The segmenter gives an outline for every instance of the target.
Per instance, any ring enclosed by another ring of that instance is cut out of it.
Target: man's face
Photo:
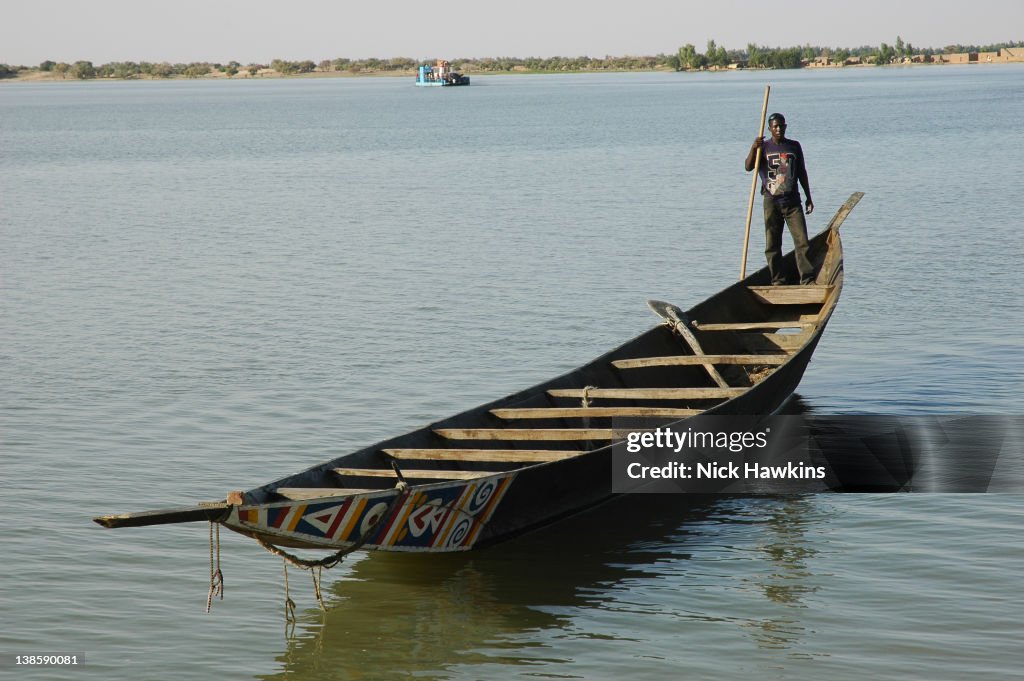
[[[778,142],[785,138],[785,132],[787,128],[787,125],[784,118],[775,118],[769,123],[769,128],[773,141]]]

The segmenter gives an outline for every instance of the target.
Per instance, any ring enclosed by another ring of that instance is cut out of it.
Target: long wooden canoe
[[[98,517],[95,521],[110,528],[209,520],[256,539],[269,548],[323,549],[340,552],[357,547],[393,551],[461,551],[492,544],[598,504],[612,496],[612,445],[620,436],[612,421],[622,417],[658,428],[699,414],[767,415],[776,412],[796,389],[838,301],[843,285],[843,253],[839,227],[863,195],[856,192],[838,211],[825,230],[811,239],[810,258],[817,270],[814,285],[772,287],[765,267],[685,311],[666,303],[649,303],[665,322],[575,370],[525,390],[245,492],[232,492],[223,500],[190,507]],[[795,279],[793,253],[784,262]]]

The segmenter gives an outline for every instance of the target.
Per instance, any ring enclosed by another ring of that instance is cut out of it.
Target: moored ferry
[[[470,77],[453,71],[448,60],[438,59],[433,67],[426,65],[420,65],[416,82],[416,86],[447,86],[470,85]]]

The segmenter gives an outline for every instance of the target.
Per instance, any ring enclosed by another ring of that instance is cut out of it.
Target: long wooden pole
[[[756,156],[751,187],[749,196],[742,258],[741,263],[739,280],[745,279],[746,266],[748,255],[748,249],[753,208],[759,176],[760,159],[762,154],[759,152]],[[766,85],[765,90],[763,104],[757,136],[763,138],[770,90],[770,85]]]

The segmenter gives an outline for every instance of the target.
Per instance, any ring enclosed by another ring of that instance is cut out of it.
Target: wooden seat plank
[[[814,325],[812,321],[763,321],[761,322],[741,322],[721,323],[693,322],[694,327],[702,331],[743,331],[766,330],[774,330],[788,328],[807,328]]]
[[[496,472],[480,471],[442,470],[409,470],[401,469],[402,476],[408,479],[472,479],[492,475]],[[393,469],[335,468],[334,472],[343,476],[368,477],[398,477]]]
[[[778,365],[783,363],[788,359],[788,355],[776,353],[774,354],[759,354],[707,355],[700,356],[688,355],[625,359],[612,362],[613,366],[620,369],[627,369],[666,366],[680,366],[695,365],[707,363],[726,365]]]
[[[461,440],[544,441],[605,440],[611,440],[624,436],[612,429],[603,428],[556,429],[469,428],[465,429],[450,428],[446,429],[436,429],[434,432],[444,438]]]
[[[741,334],[743,348],[753,353],[766,352],[787,351],[787,352],[795,350],[802,346],[808,336],[807,330],[796,334],[755,332]]]
[[[273,490],[278,494],[290,500],[304,500],[340,496],[347,496],[360,494],[370,492],[379,492],[379,489],[361,488],[332,488],[328,487],[322,488],[280,487]]]
[[[739,396],[746,392],[749,388],[717,388],[706,387],[702,388],[622,388],[554,389],[546,391],[551,397],[570,397],[596,399],[674,399],[678,400],[691,399],[726,399]]]
[[[584,418],[595,417],[650,417],[654,418],[663,417],[669,418],[691,416],[702,410],[675,408],[647,407],[542,407],[540,408],[508,408],[491,410],[492,414],[500,418],[509,420],[522,419]]]
[[[522,463],[537,463],[555,461],[577,456],[587,452],[578,450],[510,450],[488,449],[384,449],[384,453],[398,460],[434,460]]]
[[[834,286],[811,285],[803,286],[795,285],[791,286],[749,286],[748,288],[754,297],[760,302],[771,305],[791,305],[820,304],[824,303]]]

